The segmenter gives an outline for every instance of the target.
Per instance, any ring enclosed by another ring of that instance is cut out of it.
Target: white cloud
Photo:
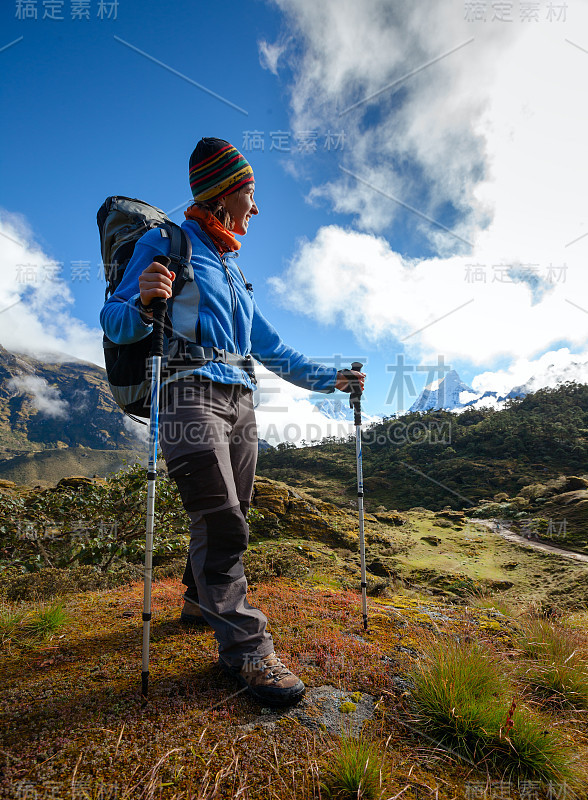
[[[459,392],[459,403],[465,404],[475,399],[479,396],[475,393],[466,391]]]
[[[435,359],[435,354],[444,354],[448,363],[462,359],[479,366],[509,354],[529,358],[565,339],[580,347],[587,339],[586,314],[566,300],[588,296],[588,275],[576,258],[558,283],[559,273],[550,276],[547,266],[540,268],[542,299],[538,302],[535,290],[525,281],[513,281],[506,270],[493,270],[494,258],[480,254],[486,281],[472,282],[472,257],[459,256],[418,260],[405,259],[393,250],[385,239],[332,226],[320,228],[313,242],[303,242],[283,275],[269,280],[287,306],[326,324],[342,326],[355,334],[360,341],[384,345],[391,336],[401,340],[413,358]]]
[[[138,444],[145,447],[147,449],[149,442],[149,424],[145,424],[135,421],[125,414],[122,418],[124,428],[131,434],[134,436]]]
[[[280,442],[290,442],[298,445],[303,440],[310,443],[328,436],[345,437],[356,432],[352,422],[331,418],[322,414],[311,400],[317,401],[315,395],[286,381],[258,364],[255,369],[259,388],[254,395],[258,433],[259,437],[274,446]],[[363,420],[366,424],[379,418],[364,416]],[[343,398],[344,403],[348,402],[348,395],[337,394],[337,399]],[[323,398],[333,398],[334,394],[323,394]]]
[[[13,376],[8,382],[6,386],[10,389],[14,389],[17,394],[22,393],[32,395],[32,401],[34,406],[39,412],[45,416],[60,419],[68,417],[69,405],[62,397],[58,388],[49,384],[46,380],[40,377],[32,375]]]
[[[274,0],[287,17],[289,31],[299,44],[297,58],[292,56],[293,78],[291,93],[293,130],[343,130],[346,136],[341,165],[384,192],[436,218],[444,204],[451,203],[462,215],[455,231],[467,239],[469,232],[487,221],[490,208],[472,192],[485,170],[486,131],[475,127],[491,97],[490,87],[498,59],[520,36],[520,25],[472,25],[464,20],[464,7],[423,0],[418,3],[391,3],[387,0],[368,0],[362,4],[350,0]],[[355,214],[359,228],[380,232],[394,219],[401,206],[353,178],[342,174],[337,178],[316,186],[309,196],[326,198],[335,211]],[[414,221],[425,235],[439,236],[439,232],[415,216]]]
[[[473,403],[467,408],[482,409],[487,409],[500,410],[504,408],[505,402],[503,401],[499,401],[493,397],[486,397],[479,399]],[[465,408],[463,409],[457,409],[457,413],[460,413],[466,410]]]
[[[535,359],[516,358],[506,369],[493,372],[487,371],[479,374],[472,380],[472,387],[476,392],[495,391],[500,395],[504,395],[513,389],[527,384],[530,391],[535,391],[540,388],[549,387],[553,388],[563,382],[571,381],[581,383],[586,383],[588,379],[588,349],[581,353],[573,353],[567,348],[560,348],[557,350],[548,352]]]
[[[272,44],[263,39],[258,42],[258,47],[261,66],[277,76],[278,74],[278,65],[280,60],[287,48],[287,43],[283,42],[277,42]]]
[[[60,264],[45,254],[36,242],[25,218],[2,210],[0,220],[0,343],[10,351],[28,353],[42,359],[55,361],[57,353],[62,360],[73,357],[99,364],[103,363],[101,330],[87,326],[72,314],[73,296],[65,281],[58,274]]]
[[[588,3],[569,3],[566,22],[548,21],[525,23],[515,17],[512,23],[491,22],[473,24],[464,19],[465,6],[440,4],[430,0],[414,4],[369,0],[361,5],[348,0],[275,0],[299,38],[300,48],[292,86],[293,128],[332,127],[336,119],[346,131],[347,140],[341,164],[363,180],[344,174],[311,190],[312,199],[327,198],[334,211],[353,214],[362,234],[335,226],[321,228],[312,241],[303,241],[285,273],[271,282],[286,304],[324,323],[343,326],[370,343],[384,346],[391,336],[402,341],[413,358],[432,358],[437,352],[481,366],[504,357],[527,360],[566,341],[575,350],[587,343],[588,274],[584,266],[588,237],[566,248],[567,244],[586,232],[583,176],[588,170],[588,117],[584,112],[581,70],[588,68],[588,56],[564,40],[588,25]],[[364,181],[436,220],[449,202],[457,212],[452,230],[469,245],[417,214],[402,217],[415,225],[400,244],[369,234],[385,232],[402,206],[366,185]],[[340,117],[339,112],[461,44],[464,46]],[[409,258],[415,230],[426,236],[437,257]]]

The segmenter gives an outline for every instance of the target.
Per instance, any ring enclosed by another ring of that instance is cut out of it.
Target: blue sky
[[[585,280],[581,266],[586,254],[586,239],[567,249],[565,244],[585,234],[586,209],[576,177],[586,165],[582,111],[574,108],[588,64],[588,41],[572,34],[586,17],[586,2],[568,2],[564,19],[556,19],[553,3],[540,2],[538,18],[525,20],[521,2],[513,3],[511,22],[490,19],[490,4],[451,2],[441,14],[431,0],[415,3],[371,0],[365,4],[289,0],[204,3],[77,0],[9,2],[2,5],[2,102],[5,109],[0,151],[2,184],[0,203],[5,263],[21,277],[2,297],[2,308],[20,298],[0,326],[0,342],[14,349],[20,338],[28,349],[61,349],[99,362],[98,314],[104,297],[95,214],[106,195],[137,196],[167,211],[179,223],[190,198],[187,176],[188,156],[201,136],[225,137],[242,150],[254,168],[259,213],[243,242],[239,260],[264,312],[288,343],[315,358],[366,359],[369,378],[364,404],[368,414],[391,414],[415,400],[408,378],[402,394],[389,395],[400,356],[417,392],[437,373],[416,368],[437,363],[439,356],[478,389],[509,387],[557,362],[560,371],[586,356]],[[36,265],[37,283],[23,284],[26,263]],[[563,124],[546,130],[545,120],[555,116]],[[540,72],[547,51],[552,72]],[[294,392],[292,402],[300,410],[303,397]],[[47,312],[54,301],[56,313],[51,323]],[[549,206],[548,196],[566,199]]]

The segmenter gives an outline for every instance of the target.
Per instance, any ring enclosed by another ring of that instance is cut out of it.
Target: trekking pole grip
[[[350,406],[354,411],[354,425],[361,425],[361,390],[359,380],[354,378],[349,378],[350,392]],[[355,372],[362,372],[363,364],[359,362],[353,362],[351,365],[351,370]]]
[[[167,306],[167,302],[165,298],[154,298],[150,305],[153,310],[153,332],[151,356],[163,356],[164,325]],[[169,258],[162,255],[154,256],[154,261],[161,264],[167,268],[171,262]]]

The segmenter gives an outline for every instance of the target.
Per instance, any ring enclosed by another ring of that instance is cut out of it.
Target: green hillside
[[[471,509],[501,492],[514,497],[522,487],[588,471],[588,385],[569,383],[554,389],[543,389],[520,400],[511,400],[503,410],[468,410],[462,413],[439,411],[409,414],[368,427],[363,431],[363,459],[366,506],[372,510],[380,506],[402,510],[418,507],[439,510],[447,506],[457,509]],[[318,497],[337,502],[352,501],[356,493],[355,440],[346,441],[330,439],[315,446],[298,449],[284,445],[260,455],[258,474],[308,488]]]

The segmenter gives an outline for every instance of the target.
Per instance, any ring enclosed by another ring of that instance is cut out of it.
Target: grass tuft
[[[7,607],[0,609],[0,642],[5,646],[15,645],[28,646],[46,640],[63,627],[67,620],[68,616],[61,601],[54,601],[48,604],[42,605],[34,609],[22,609],[12,610]]]
[[[484,587],[469,594],[465,599],[467,605],[471,607],[492,611],[496,611],[503,615],[505,618],[514,620],[520,616],[521,612],[520,606],[512,599],[505,597],[497,596],[495,592],[485,587]]]
[[[329,754],[329,765],[325,773],[322,785],[328,797],[334,800],[370,800],[380,796],[383,784],[383,756],[381,750],[376,744],[361,736],[357,739],[345,734],[342,738],[337,749]]]
[[[526,659],[526,663],[520,671],[519,677],[534,693],[550,704],[564,708],[588,709],[588,661],[586,657],[586,641],[579,631],[575,631],[564,623],[556,620],[537,618],[528,618],[519,622],[517,634],[515,640]]]
[[[413,692],[414,720],[418,729],[438,745],[476,767],[496,772],[513,780],[532,780],[547,783],[566,784],[570,790],[568,797],[573,797],[573,787],[580,785],[584,777],[580,767],[575,767],[571,749],[563,739],[551,729],[549,723],[517,705],[512,699],[512,689],[494,657],[477,642],[458,642],[445,639],[431,642],[427,647],[424,660],[410,674],[416,686]]]
[[[25,623],[25,629],[29,637],[33,639],[43,640],[47,639],[54,633],[60,630],[67,621],[68,616],[61,601],[54,601],[33,611]]]
[[[19,639],[23,628],[23,624],[28,613],[23,609],[14,610],[6,607],[0,608],[0,643],[5,647],[9,646]]]

